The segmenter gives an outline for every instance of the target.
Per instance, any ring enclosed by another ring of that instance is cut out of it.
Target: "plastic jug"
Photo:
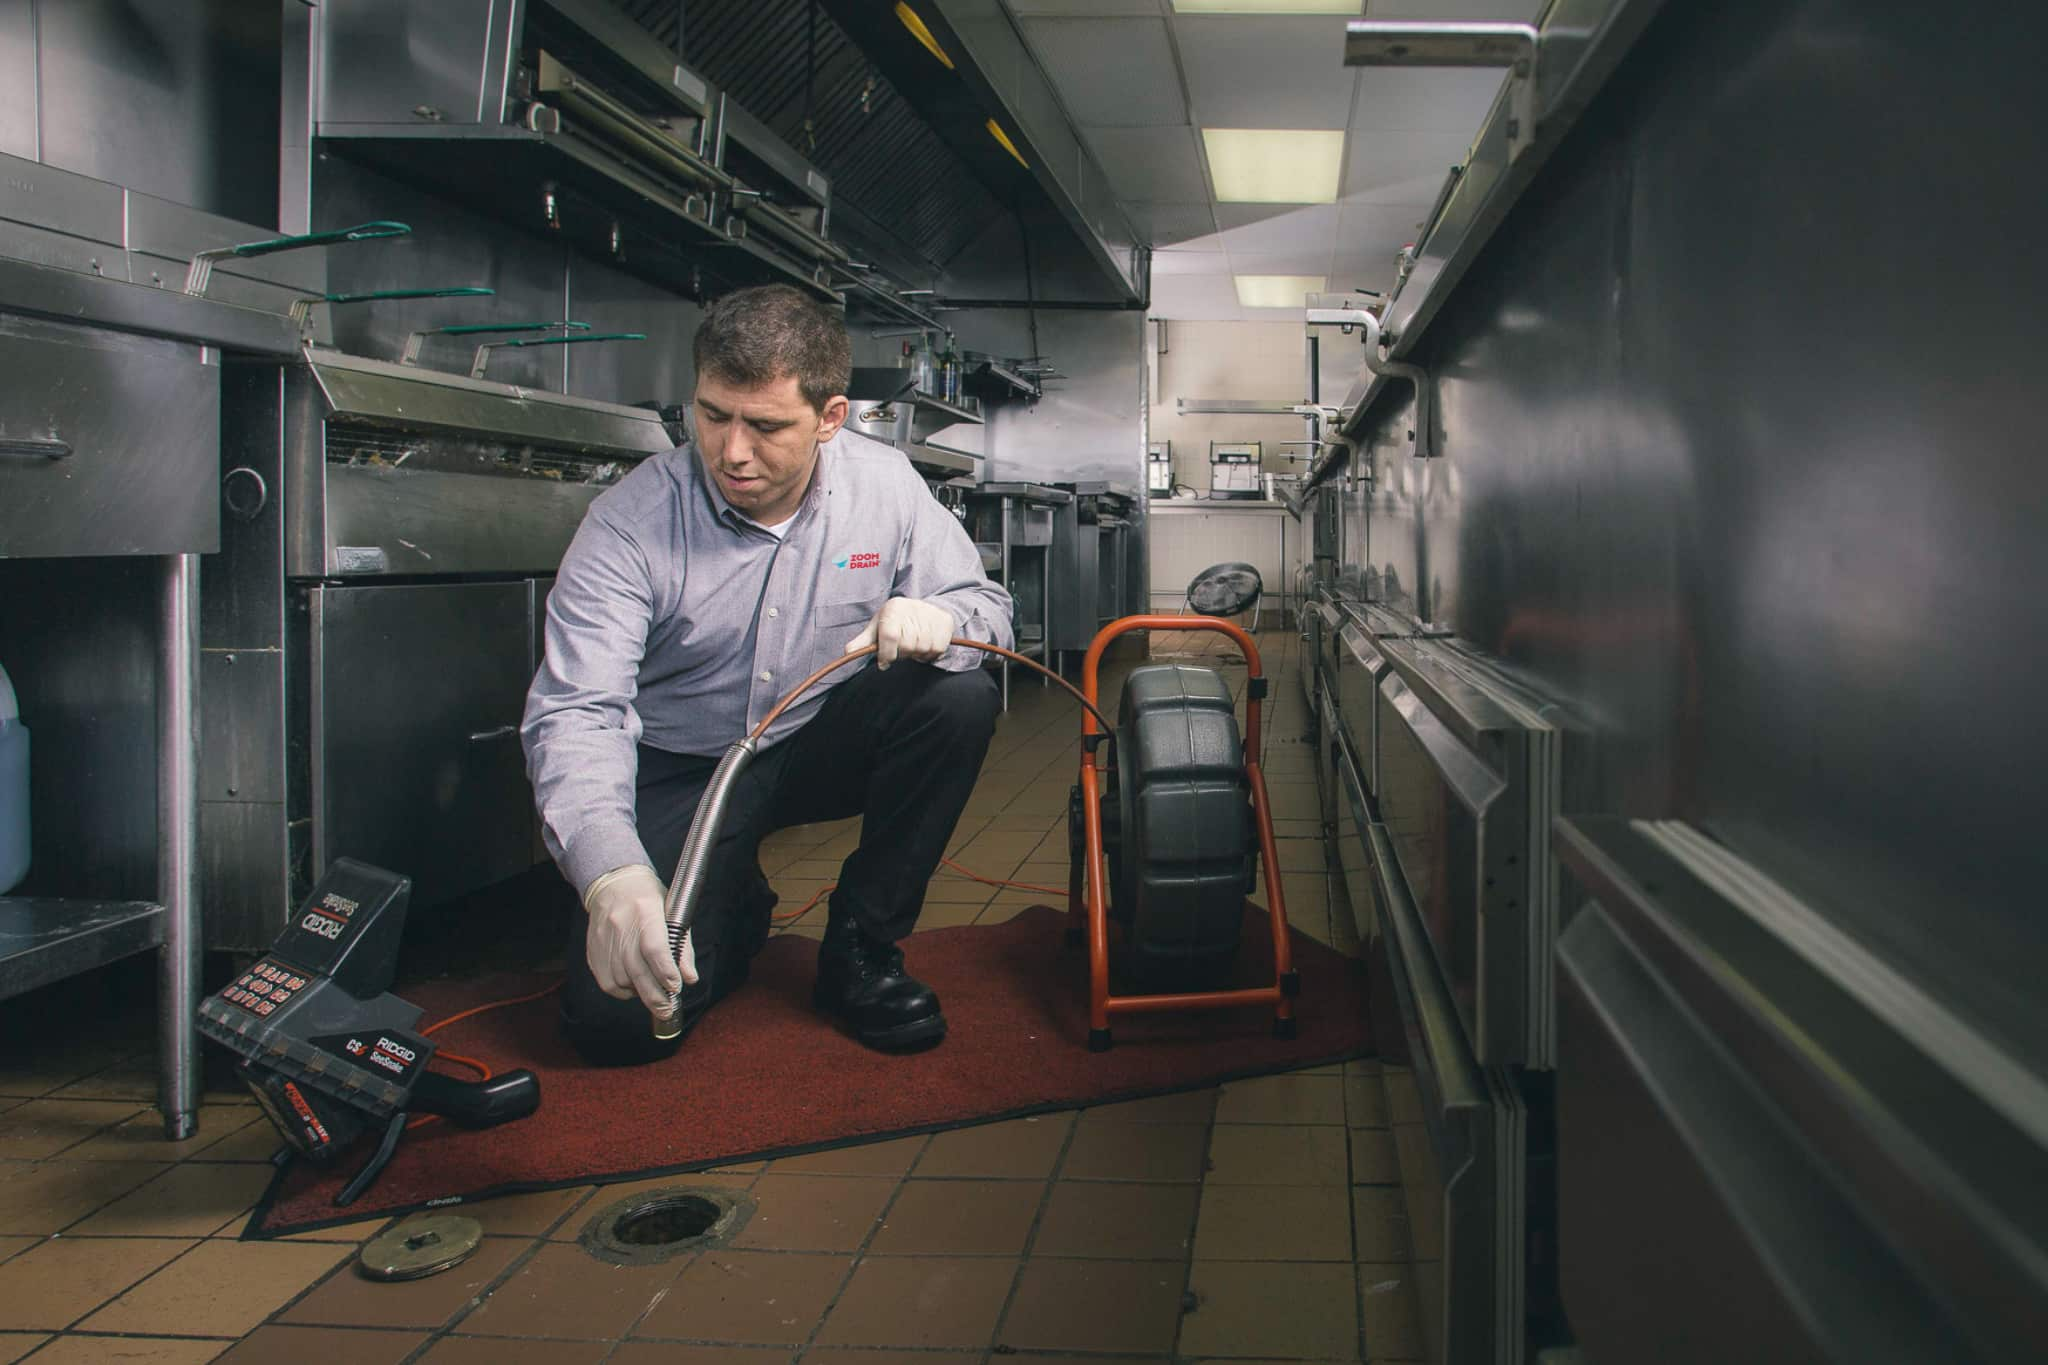
[[[0,895],[4,895],[20,883],[28,871],[30,855],[29,788],[29,734],[19,718],[15,693],[4,668],[0,668]]]

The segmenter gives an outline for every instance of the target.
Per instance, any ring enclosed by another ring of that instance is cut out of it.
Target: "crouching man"
[[[936,994],[908,973],[901,950],[987,751],[999,703],[980,652],[948,645],[953,636],[1011,646],[1011,600],[984,575],[975,545],[896,450],[846,431],[851,348],[840,316],[789,286],[767,286],[731,294],[711,307],[696,336],[692,442],[646,461],[593,503],[562,563],[547,609],[544,659],[530,690],[521,733],[548,849],[584,901],[560,1008],[567,1036],[594,1063],[641,1062],[671,1054],[691,1025],[742,982],[767,936],[775,899],[757,867],[760,840],[783,827],[861,815],[863,830],[830,895],[815,1002],[868,1046],[895,1051],[940,1040],[946,1027]],[[679,969],[667,946],[662,902],[693,813],[721,753],[813,669],[866,643],[878,646],[874,662],[837,671],[778,718],[734,789]],[[650,1024],[681,987],[676,1037],[657,1041]]]

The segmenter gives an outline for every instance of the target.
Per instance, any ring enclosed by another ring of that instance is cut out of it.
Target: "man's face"
[[[849,403],[843,395],[830,398],[820,413],[802,395],[795,375],[753,387],[739,387],[707,374],[699,378],[694,401],[694,425],[700,460],[730,505],[748,517],[764,525],[776,525],[795,514],[815,469],[818,445],[837,433],[846,418]]]

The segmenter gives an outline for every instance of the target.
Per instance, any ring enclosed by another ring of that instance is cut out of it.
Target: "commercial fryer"
[[[208,946],[258,952],[272,942],[324,869],[340,856],[407,870],[422,906],[468,892],[529,868],[541,853],[516,733],[525,691],[537,664],[545,599],[560,559],[590,502],[641,459],[675,445],[660,413],[308,348],[292,363],[230,363],[223,372],[221,550],[203,574],[200,834]]]

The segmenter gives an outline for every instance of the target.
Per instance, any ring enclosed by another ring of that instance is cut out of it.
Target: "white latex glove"
[[[664,912],[666,889],[652,868],[642,865],[612,870],[592,883],[585,900],[587,914],[586,953],[596,984],[608,995],[621,999],[639,998],[656,1017],[666,1016],[671,995],[680,988],[677,964],[670,956]],[[692,942],[686,933],[681,954],[680,981],[694,984],[698,979]]]
[[[887,669],[898,657],[925,662],[936,661],[946,652],[955,628],[953,615],[944,608],[923,600],[899,597],[888,600],[866,628],[847,645],[848,654],[869,645],[877,646],[876,663],[878,669]]]

